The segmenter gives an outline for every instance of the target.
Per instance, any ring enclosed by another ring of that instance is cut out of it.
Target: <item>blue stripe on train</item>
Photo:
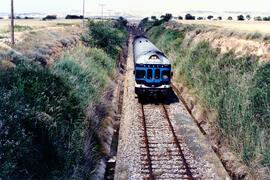
[[[147,83],[153,83],[153,84],[157,83],[161,83],[163,80],[163,82],[165,81],[169,82],[170,80],[170,75],[169,78],[165,79],[163,79],[162,74],[163,71],[167,71],[171,72],[171,68],[157,68],[141,67],[136,67],[135,71],[136,70],[141,70],[145,71],[145,78],[137,78],[135,75],[135,80],[141,81],[145,81]],[[148,69],[152,70],[152,77],[150,80],[147,76],[147,70],[150,70]],[[159,78],[157,79],[154,77],[153,77],[155,74],[156,70],[160,70]]]

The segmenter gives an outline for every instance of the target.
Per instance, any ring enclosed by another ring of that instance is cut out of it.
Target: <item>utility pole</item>
[[[13,47],[15,44],[14,28],[14,2],[15,1],[11,0],[11,42]]]
[[[83,26],[85,25],[85,21],[84,23],[85,17],[85,0],[83,0]]]
[[[103,12],[105,5],[106,4],[99,4],[99,5],[101,8],[101,15],[103,21]]]

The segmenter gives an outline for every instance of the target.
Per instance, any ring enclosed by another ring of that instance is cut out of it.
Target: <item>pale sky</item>
[[[140,13],[145,13],[154,14],[158,12],[168,12],[173,13],[177,16],[177,12],[180,12],[192,10],[202,10],[222,12],[223,11],[243,11],[270,12],[270,0],[128,0],[86,0],[86,11],[92,14],[100,13],[101,9],[102,8],[97,5],[103,3],[107,5],[104,8],[104,13],[109,12],[106,10],[112,10],[113,12]],[[14,0],[15,5],[15,11],[18,13],[36,12],[47,13],[60,13],[69,12],[73,10],[82,10],[82,0]],[[10,0],[0,0],[0,12],[9,12],[10,4]]]

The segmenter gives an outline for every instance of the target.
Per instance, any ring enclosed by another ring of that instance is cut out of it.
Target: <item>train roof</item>
[[[161,64],[166,65],[170,64],[170,62],[164,54],[158,51],[149,51],[142,55],[136,60],[136,64]]]
[[[170,64],[170,62],[164,54],[153,44],[144,36],[138,36],[134,38],[133,46],[134,44],[134,51],[135,63],[138,64],[162,64],[166,65]]]

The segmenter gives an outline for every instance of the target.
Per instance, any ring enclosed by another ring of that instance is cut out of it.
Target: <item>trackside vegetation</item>
[[[86,46],[80,46],[66,52],[65,55],[49,68],[44,67],[26,59],[22,59],[13,66],[7,67],[0,66],[0,148],[0,178],[11,179],[90,179],[98,160],[103,156],[98,135],[98,125],[100,120],[98,115],[93,120],[93,115],[89,112],[96,105],[101,103],[100,101],[108,89],[115,76],[116,70],[117,57],[121,51],[121,46],[127,38],[127,32],[124,27],[119,25],[119,21],[114,22],[102,22],[102,26],[109,28],[104,32],[99,23],[89,23],[89,27],[86,37],[91,41],[84,41]],[[102,34],[104,42],[113,42],[115,49],[109,49],[110,43],[100,45],[101,37],[95,33]],[[94,31],[92,26],[96,26]],[[101,27],[101,31],[97,30]]]
[[[113,23],[109,21],[105,22],[102,21],[98,22],[88,21],[89,27],[89,33],[84,36],[83,37],[83,41],[87,42],[91,47],[94,47],[101,48],[108,54],[113,58],[117,58],[117,56],[121,50],[121,46],[123,42],[127,36],[126,28],[125,28],[127,24],[127,20],[124,19],[120,17],[117,21]]]
[[[231,146],[241,157],[244,162],[251,167],[258,163],[264,166],[270,166],[270,125],[269,127],[270,119],[270,64],[259,64],[255,57],[248,56],[236,59],[232,52],[222,55],[217,51],[211,48],[208,42],[200,42],[195,45],[189,45],[193,43],[183,44],[184,37],[188,29],[178,30],[167,29],[162,25],[153,27],[148,31],[148,35],[153,42],[166,53],[173,62],[174,71],[176,75],[175,80],[180,81],[190,88],[194,90],[199,97],[202,104],[206,105],[210,109],[218,113],[217,123],[220,128],[222,133],[228,140]]]

